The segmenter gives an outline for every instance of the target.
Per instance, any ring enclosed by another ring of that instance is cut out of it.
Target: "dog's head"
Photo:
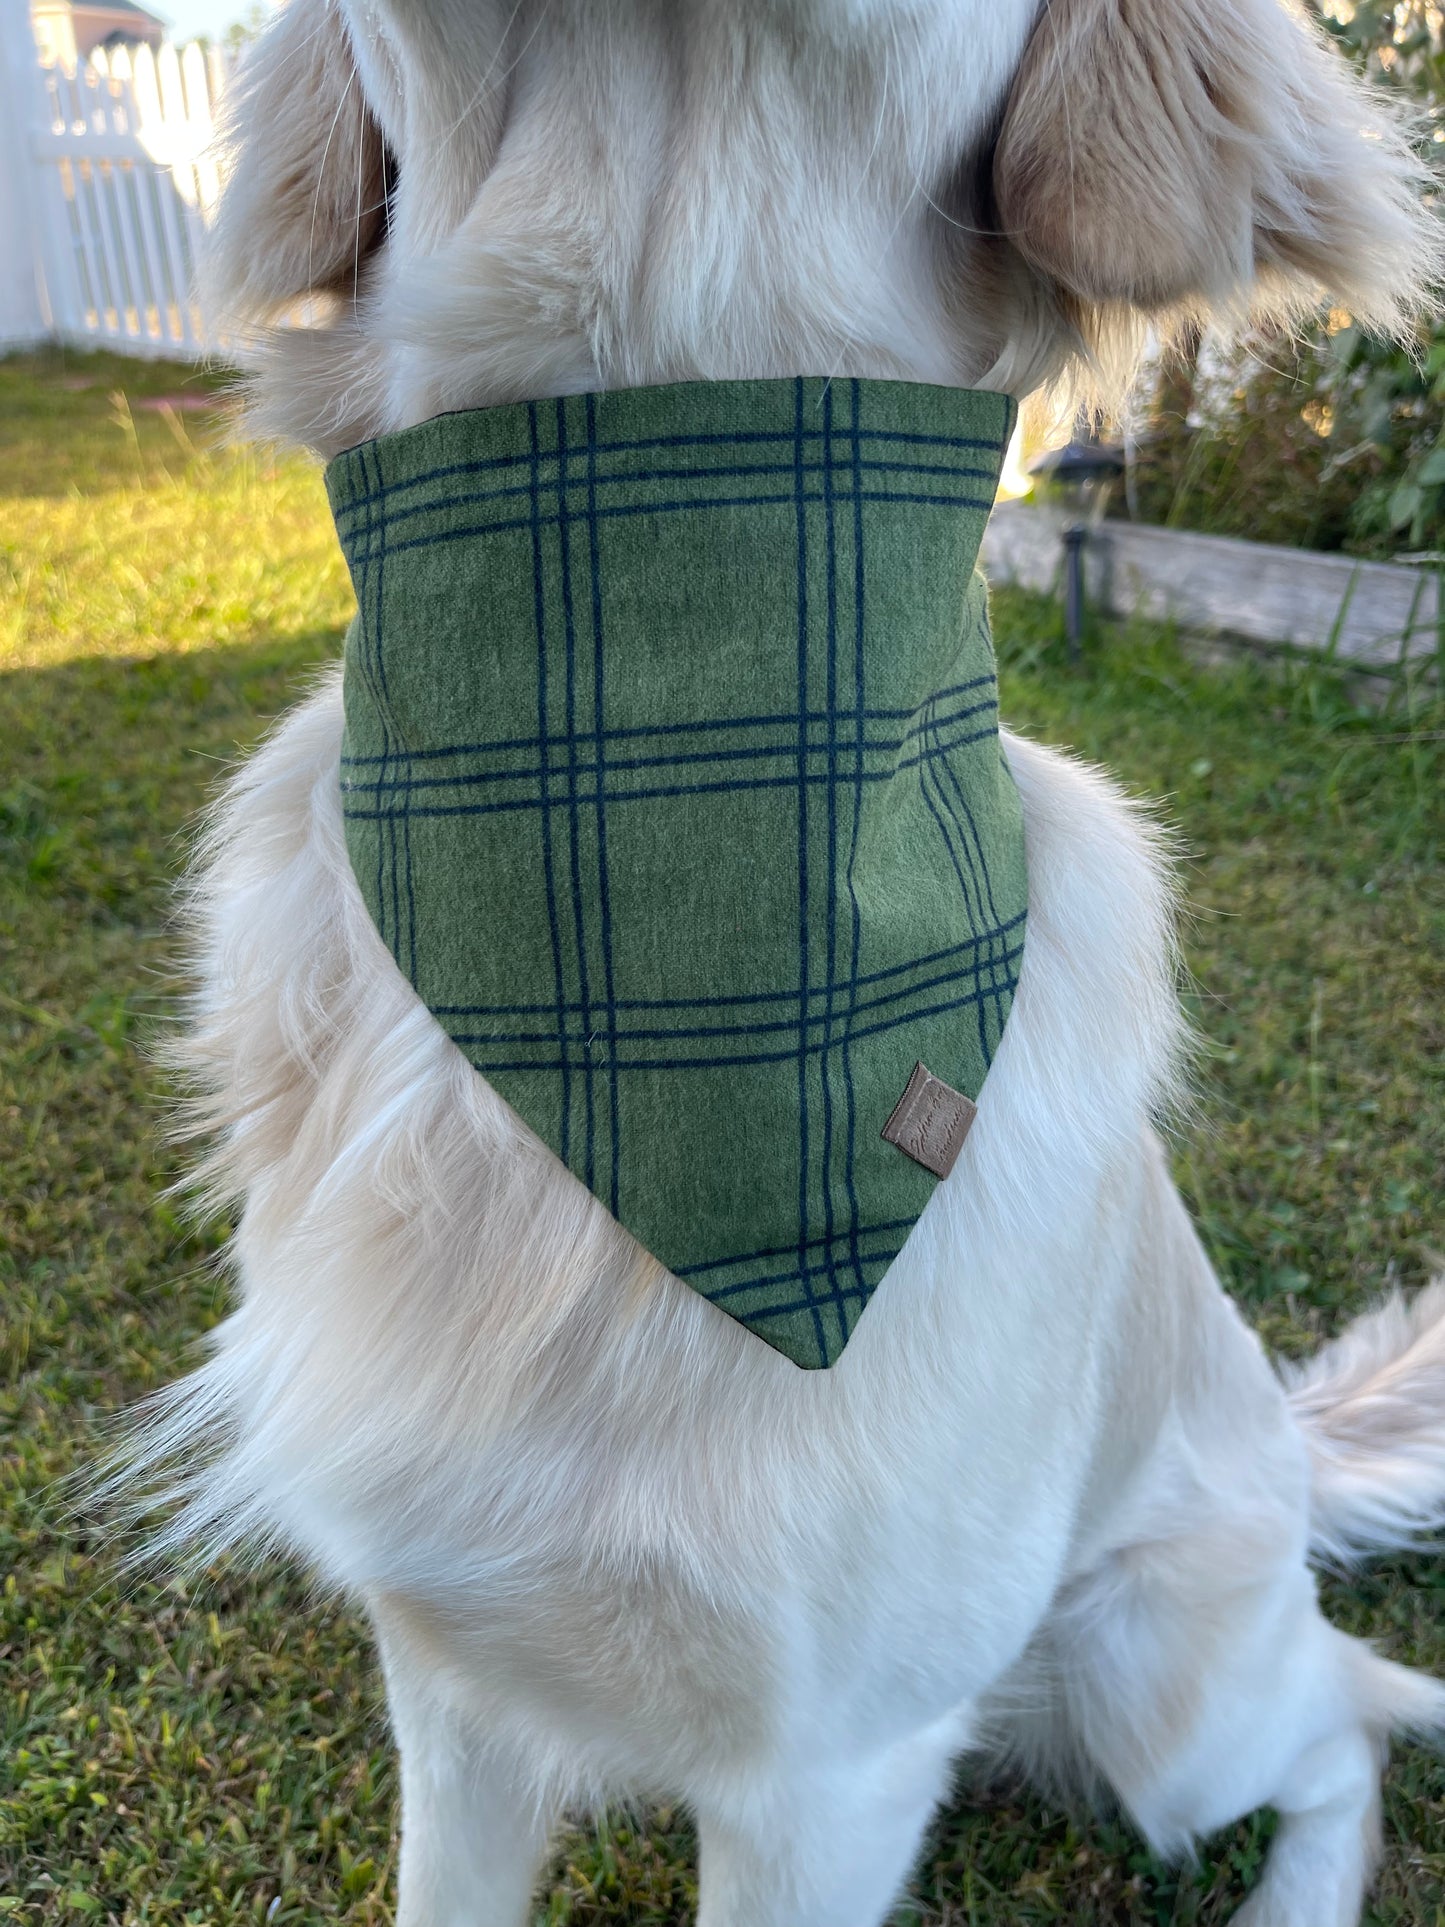
[[[1386,103],[1356,80],[1288,0],[797,0],[288,0],[233,90],[227,181],[210,249],[208,295],[219,318],[257,333],[260,425],[325,451],[453,407],[664,380],[820,373],[895,376],[1027,391],[1073,364],[1126,363],[1145,321],[1296,314],[1332,297],[1370,324],[1398,329],[1440,280],[1441,228],[1421,204],[1422,172]],[[266,331],[279,314],[306,298],[317,326]]]

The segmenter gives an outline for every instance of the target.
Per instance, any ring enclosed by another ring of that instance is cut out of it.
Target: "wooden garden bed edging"
[[[1205,635],[1227,635],[1258,643],[1334,654],[1365,669],[1398,666],[1403,656],[1428,657],[1440,647],[1440,572],[1110,520],[1089,539],[1087,572],[1092,606],[1118,619],[1140,614]],[[1004,501],[994,510],[983,545],[982,564],[989,581],[1054,594],[1061,581],[1062,531],[1071,518],[1059,508]]]

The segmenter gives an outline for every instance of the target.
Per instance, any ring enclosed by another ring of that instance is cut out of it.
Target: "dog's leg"
[[[1379,1747],[1359,1728],[1348,1728],[1298,1757],[1273,1799],[1281,1821],[1259,1886],[1235,1917],[1236,1927],[1355,1927],[1379,1848]]]
[[[800,1758],[772,1771],[749,1776],[732,1797],[695,1797],[700,1845],[701,1902],[697,1927],[880,1927],[910,1870],[931,1815],[947,1788],[951,1762],[967,1740],[966,1720],[952,1717],[861,1762]]]
[[[1306,1561],[1305,1481],[1292,1478],[1288,1435],[1243,1427],[1232,1439],[1253,1462],[1253,1478],[1220,1435],[1212,1446],[1186,1439],[1152,1522],[1159,1530],[1117,1550],[1061,1599],[1049,1632],[1046,1672],[1054,1681],[1053,1743],[1090,1764],[1114,1789],[1157,1851],[1169,1855],[1265,1806],[1282,1817],[1259,1887],[1238,1916],[1242,1927],[1355,1927],[1378,1849],[1379,1778],[1385,1741],[1392,1729],[1440,1724],[1445,1690],[1424,1677],[1391,1665],[1324,1620]]]
[[[532,1898],[547,1849],[555,1809],[534,1766],[515,1746],[499,1742],[458,1706],[447,1690],[445,1671],[415,1642],[398,1614],[374,1612],[388,1690],[388,1707],[401,1765],[401,1847],[397,1927],[523,1927],[530,1920]]]
[[[1363,1643],[1339,1633],[1316,1615],[1315,1638],[1322,1655],[1319,1697],[1334,1710],[1334,1731],[1296,1755],[1268,1799],[1280,1814],[1280,1826],[1259,1887],[1237,1917],[1238,1927],[1355,1927],[1380,1847],[1380,1773],[1390,1733],[1406,1730],[1437,1744],[1445,1718],[1445,1687],[1429,1677],[1384,1660]]]
[[[1377,1852],[1380,1763],[1391,1732],[1445,1730],[1445,1685],[1388,1663],[1323,1618],[1309,1561],[1313,1548],[1398,1543],[1440,1518],[1442,1305],[1429,1293],[1411,1310],[1391,1305],[1284,1388],[1218,1283],[1160,1160],[1138,1221],[1138,1307],[1167,1303],[1174,1320],[1173,1393],[1148,1454],[1123,1481],[1106,1465],[1079,1559],[1023,1661],[980,1712],[1045,1779],[1069,1784],[1082,1768],[1112,1788],[1159,1853],[1186,1854],[1197,1840],[1265,1806],[1278,1811],[1281,1824],[1260,1884],[1241,1917],[1247,1927],[1354,1927]]]
[[[1370,1686],[1372,1673],[1400,1674],[1323,1620],[1302,1555],[1272,1559],[1256,1539],[1228,1549],[1211,1536],[1126,1551],[1064,1608],[1054,1653],[1064,1741],[1112,1786],[1157,1851],[1169,1855],[1262,1807],[1274,1807],[1282,1819],[1259,1886],[1238,1917],[1242,1927],[1355,1927],[1377,1851],[1381,1743],[1393,1716]],[[1206,1583],[1211,1563],[1219,1574],[1217,1587]]]

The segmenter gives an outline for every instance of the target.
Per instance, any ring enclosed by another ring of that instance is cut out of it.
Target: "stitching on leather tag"
[[[922,1062],[917,1063],[900,1100],[882,1129],[882,1137],[940,1179],[950,1175],[978,1110],[972,1101],[931,1074]]]

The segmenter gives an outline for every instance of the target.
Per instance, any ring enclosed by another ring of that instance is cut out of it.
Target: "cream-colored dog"
[[[151,1413],[135,1476],[178,1465],[172,1548],[262,1539],[296,1549],[363,1603],[377,1631],[403,1770],[402,1927],[519,1927],[560,1806],[655,1790],[689,1802],[701,1833],[702,1927],[877,1927],[898,1891],[959,1753],[1000,1737],[1042,1769],[1083,1768],[1112,1788],[1156,1848],[1168,1853],[1265,1803],[1284,1817],[1246,1919],[1256,1927],[1350,1927],[1375,1855],[1381,1747],[1391,1730],[1445,1728],[1445,1688],[1387,1663],[1321,1617],[1308,1559],[1400,1543],[1441,1518],[1445,1489],[1445,1286],[1373,1314],[1283,1386],[1220,1290],[1172,1185],[1153,1121],[1171,1096],[1180,1047],[1168,866],[1154,831],[1103,777],[1022,740],[1005,739],[1026,812],[1031,912],[1023,979],[978,1123],[834,1370],[803,1374],[653,1263],[471,1070],[400,976],[361,903],[342,843],[334,680],[285,724],[222,798],[195,887],[201,988],[186,1056],[216,1141],[210,1182],[240,1203],[236,1301],[208,1364]],[[672,380],[839,373],[1027,391],[1079,364],[1122,371],[1147,316],[1300,309],[1328,293],[1385,327],[1409,315],[1441,261],[1408,147],[1297,12],[1272,0],[838,0],[290,0],[245,71],[213,260],[213,299],[258,330],[304,296],[318,325],[257,339],[260,427],[325,451],[462,406]]]

